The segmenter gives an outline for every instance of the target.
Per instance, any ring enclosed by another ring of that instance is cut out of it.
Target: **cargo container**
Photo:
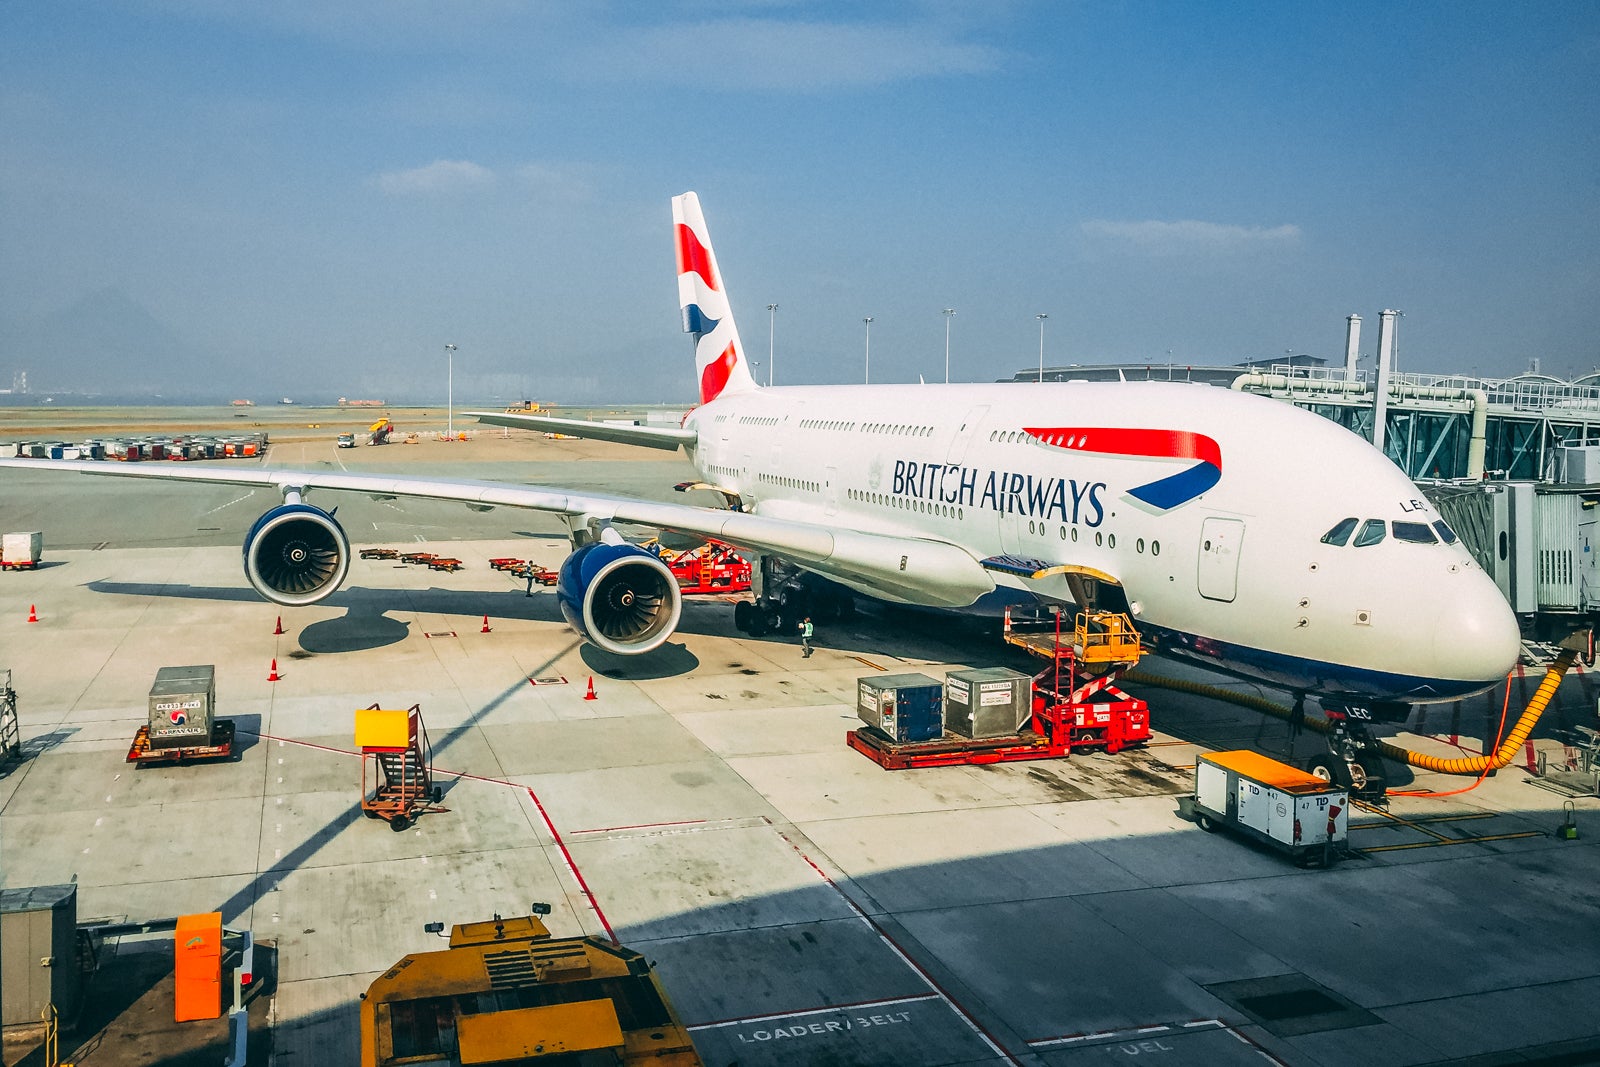
[[[950,672],[946,677],[944,696],[944,727],[952,733],[976,739],[1016,735],[1032,718],[1032,679],[1028,675],[1006,668],[987,668]]]
[[[215,665],[160,667],[149,695],[149,747],[155,749],[209,745],[211,740],[215,703]]]
[[[8,566],[17,565],[31,566],[38,563],[42,557],[42,532],[19,532],[17,533],[5,533],[0,539],[0,561]]]
[[[1344,788],[1251,750],[1205,753],[1196,758],[1195,796],[1179,798],[1180,810],[1208,832],[1222,826],[1290,854],[1297,863],[1321,862],[1327,866],[1343,851],[1348,825],[1348,794]]]
[[[904,743],[934,740],[943,736],[943,684],[921,673],[904,674],[858,678],[858,717],[866,724],[895,742]]]

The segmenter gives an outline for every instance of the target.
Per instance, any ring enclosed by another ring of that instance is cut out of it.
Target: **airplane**
[[[1279,401],[1206,385],[1157,382],[1058,382],[937,385],[758,386],[751,373],[696,193],[672,200],[680,309],[695,343],[698,401],[679,427],[620,426],[532,414],[467,412],[482,422],[686,452],[701,480],[679,487],[716,490],[724,507],[669,503],[546,487],[333,471],[106,465],[30,459],[0,460],[7,467],[276,487],[284,500],[253,524],[243,543],[245,577],[265,599],[288,607],[316,603],[339,589],[351,564],[348,538],[332,514],[305,501],[310,491],[456,500],[475,508],[523,507],[562,516],[573,544],[556,584],[560,607],[570,626],[597,647],[619,655],[647,654],[671,638],[683,607],[673,575],[655,555],[626,541],[615,526],[634,525],[721,540],[762,558],[762,597],[736,606],[735,622],[750,633],[793,626],[798,610],[848,611],[854,594],[921,608],[997,614],[1006,604],[1069,605],[1089,600],[1126,610],[1157,652],[1320,700],[1360,721],[1403,721],[1412,703],[1454,700],[1486,690],[1505,677],[1521,651],[1517,620],[1500,591],[1417,487],[1370,443],[1330,421]]]

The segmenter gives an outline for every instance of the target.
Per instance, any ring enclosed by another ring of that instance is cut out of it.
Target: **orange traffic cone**
[[[285,632],[282,626],[281,616],[280,614],[277,618],[276,627],[274,631],[274,635],[283,635]]]
[[[273,682],[280,680],[275,658],[272,658],[271,665],[268,681]]]
[[[483,623],[481,633],[490,633],[491,631],[489,624],[488,616],[485,614],[483,618]]]
[[[35,623],[39,621],[38,618],[35,605],[30,604],[30,612],[27,621],[29,623]]]
[[[594,700],[598,699],[595,691],[593,678],[591,675],[588,680],[588,685],[586,694],[583,699],[588,700]]]

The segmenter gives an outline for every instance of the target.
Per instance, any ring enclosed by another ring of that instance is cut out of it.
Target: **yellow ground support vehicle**
[[[595,937],[553,939],[539,916],[548,913],[548,905],[535,904],[535,915],[455,925],[447,950],[407,955],[372,983],[361,1004],[362,1067],[395,1067],[402,1064],[542,1064],[624,1065],[649,1063],[653,1067],[700,1067],[702,1062],[643,955]]]

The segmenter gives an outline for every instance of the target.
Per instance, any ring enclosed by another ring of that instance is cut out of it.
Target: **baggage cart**
[[[210,733],[203,744],[186,744],[174,747],[151,747],[149,724],[142,725],[137,732],[126,757],[126,762],[134,764],[150,764],[192,762],[204,760],[222,760],[235,758],[235,724],[231,719],[213,719]]]
[[[1329,867],[1344,851],[1347,834],[1349,800],[1345,788],[1250,750],[1201,754],[1196,761],[1195,795],[1179,798],[1179,811],[1209,833],[1223,827],[1290,855],[1299,866],[1317,863]]]
[[[0,536],[0,570],[27,569],[34,569],[39,566],[42,556],[42,532],[30,532],[6,533]]]

